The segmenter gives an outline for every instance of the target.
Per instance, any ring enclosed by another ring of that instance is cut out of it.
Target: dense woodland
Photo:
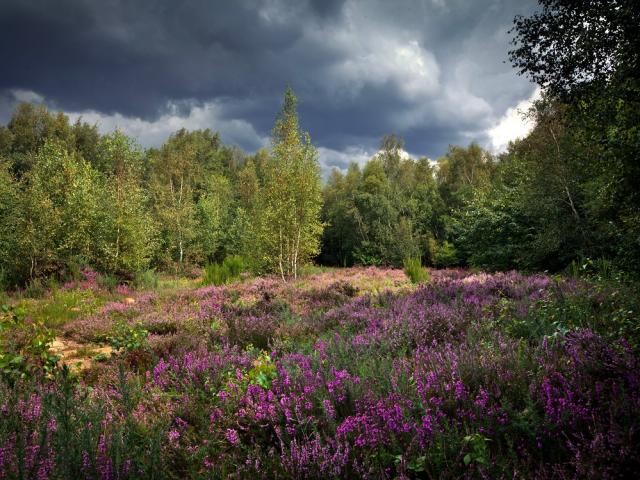
[[[43,278],[74,276],[83,265],[126,280],[148,269],[184,271],[235,255],[241,256],[255,273],[274,271],[286,277],[294,275],[297,266],[311,260],[328,265],[402,265],[403,259],[419,257],[426,266],[470,266],[493,270],[561,270],[575,260],[606,259],[634,273],[640,268],[640,214],[638,208],[638,123],[637,80],[611,78],[604,88],[586,87],[564,99],[547,94],[530,111],[536,126],[526,138],[511,143],[505,154],[493,155],[476,144],[453,146],[436,162],[405,157],[402,139],[392,134],[382,138],[379,152],[364,165],[352,164],[345,173],[334,169],[322,186],[316,152],[308,136],[299,132],[293,91],[288,90],[273,135],[273,148],[250,155],[222,143],[218,135],[209,130],[175,132],[160,148],[144,150],[119,131],[101,136],[96,125],[70,121],[63,113],[50,112],[42,105],[20,104],[7,126],[0,129],[1,187],[0,278],[5,289]],[[281,254],[281,235],[292,241]],[[287,153],[290,144],[297,154]],[[577,94],[580,101],[569,102]]]

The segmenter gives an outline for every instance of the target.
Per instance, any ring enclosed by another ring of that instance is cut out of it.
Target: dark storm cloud
[[[224,139],[253,150],[268,137],[283,89],[290,83],[300,98],[301,123],[324,152],[325,163],[342,166],[350,154],[357,157],[375,149],[381,136],[392,131],[404,136],[409,152],[434,156],[442,154],[449,143],[487,142],[487,130],[510,107],[531,94],[532,86],[504,63],[508,46],[507,31],[515,14],[531,12],[533,2],[508,0],[458,1],[435,0],[411,1],[256,1],[214,2],[203,0],[184,1],[69,0],[55,1],[16,0],[0,2],[0,56],[3,60],[0,95],[16,90],[41,94],[50,105],[72,112],[94,112],[90,117],[111,116],[106,122],[126,122],[126,118],[139,118],[131,129],[146,144],[160,141],[158,122],[182,116],[187,127],[221,129]]]

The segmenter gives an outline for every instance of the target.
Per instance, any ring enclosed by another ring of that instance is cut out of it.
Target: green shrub
[[[353,254],[354,260],[356,265],[369,266],[378,266],[383,264],[383,260],[380,256],[368,242],[363,241],[361,246],[355,249]]]
[[[298,276],[301,277],[314,275],[318,275],[323,273],[327,273],[335,270],[335,267],[331,267],[319,265],[310,264],[299,267],[298,272]]]
[[[203,278],[202,283],[205,285],[221,285],[225,283],[228,277],[228,271],[220,264],[214,263],[205,265],[203,273]]]
[[[245,266],[244,260],[239,256],[229,256],[220,264],[215,263],[206,265],[204,268],[203,277],[203,285],[224,285],[240,278]]]
[[[40,278],[35,278],[28,283],[25,288],[24,292],[25,298],[31,298],[35,299],[40,298],[46,293],[46,288],[43,282]]]
[[[433,257],[433,262],[435,267],[443,268],[450,267],[458,265],[459,261],[458,254],[454,245],[445,240],[445,241],[440,244],[437,244]]]
[[[123,321],[119,321],[116,325],[112,333],[108,338],[109,343],[112,348],[118,352],[124,352],[128,353],[140,350],[147,350],[149,347],[147,339],[149,333],[139,321],[135,325],[130,325]]]
[[[102,273],[97,275],[96,281],[99,286],[104,289],[111,291],[115,289],[120,282],[116,276],[110,274]]]
[[[157,274],[154,269],[148,269],[136,273],[133,282],[133,286],[137,289],[157,289],[159,284],[159,278]]]
[[[577,278],[581,276],[581,270],[582,270],[581,266],[576,260],[572,260],[566,269],[566,272],[568,276],[573,278]]]
[[[617,270],[611,260],[603,257],[593,260],[587,257],[582,259],[579,261],[574,260],[567,266],[566,271],[569,276],[576,278],[589,278],[595,280],[600,280],[604,281],[611,280],[618,280],[624,276],[621,272]]]
[[[415,257],[411,258],[405,258],[403,264],[405,273],[412,283],[426,283],[429,279],[429,272],[423,267],[419,258]]]
[[[223,264],[227,269],[231,278],[238,278],[244,269],[244,262],[243,258],[237,255],[229,256],[224,259]]]
[[[101,301],[92,290],[77,290],[79,289],[65,290],[53,290],[51,295],[42,301],[36,302],[28,306],[29,311],[29,315],[33,320],[42,321],[47,327],[58,327],[76,318],[81,315],[87,315],[93,313],[101,303]]]
[[[25,379],[40,373],[50,376],[54,374],[58,365],[59,356],[50,351],[50,346],[55,336],[53,332],[45,326],[44,322],[40,321],[25,322],[25,313],[23,309],[2,305],[0,309],[0,376],[11,383],[19,379]]]

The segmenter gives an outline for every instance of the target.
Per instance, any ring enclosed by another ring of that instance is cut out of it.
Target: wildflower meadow
[[[632,478],[640,467],[640,361],[631,300],[620,303],[620,290],[588,279],[507,273],[486,274],[460,270],[430,270],[428,282],[413,285],[401,270],[371,267],[334,270],[307,275],[286,284],[275,277],[257,277],[222,286],[200,286],[194,282],[135,291],[122,284],[108,291],[87,271],[83,281],[68,284],[36,301],[18,300],[3,313],[3,332],[12,331],[13,358],[4,353],[0,389],[0,479],[92,478],[107,479],[168,478]],[[34,311],[63,297],[74,301],[76,315],[58,326],[39,322],[22,309]],[[71,353],[33,346],[34,333],[77,348]]]

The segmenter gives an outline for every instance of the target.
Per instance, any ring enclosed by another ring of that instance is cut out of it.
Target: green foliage
[[[268,390],[271,388],[272,381],[277,378],[277,369],[270,356],[262,350],[257,358],[253,363],[251,368],[247,373],[247,377],[249,384],[253,384],[261,386],[263,389]],[[252,346],[247,346],[248,351],[252,350]]]
[[[614,265],[612,261],[606,258],[600,258],[593,260],[587,257],[578,261],[579,260],[573,260],[567,267],[567,273],[574,278],[585,278],[603,282],[614,280],[620,280],[624,277],[623,272],[619,271]]]
[[[142,153],[131,139],[117,131],[102,138],[99,145],[99,161],[104,174],[100,200],[110,208],[102,209],[98,221],[98,238],[97,245],[98,253],[94,263],[106,272],[121,276],[130,276],[134,273],[147,268],[155,247],[155,226],[147,207],[148,197],[141,184],[142,162]]]
[[[96,282],[100,287],[110,291],[114,290],[120,283],[119,279],[115,276],[107,273],[101,273],[103,274],[98,274],[96,278]]]
[[[44,105],[21,103],[16,108],[7,126],[9,140],[5,146],[12,160],[12,171],[19,179],[26,175],[38,160],[33,155],[48,142],[55,143],[62,146],[63,150],[72,151],[75,145],[73,128],[69,125],[69,120],[64,113],[53,113],[48,111]]]
[[[233,153],[220,148],[219,136],[207,130],[189,132],[183,129],[171,136],[161,149],[149,152],[150,168],[149,186],[155,219],[159,227],[160,250],[157,254],[158,263],[167,265],[174,261],[181,265],[187,262],[210,260],[218,250],[228,206],[221,202],[227,194],[227,180],[220,176],[225,168],[224,156]]]
[[[528,306],[524,311],[519,311],[515,303],[503,298],[496,307],[494,322],[506,334],[535,344],[542,338],[553,340],[562,339],[570,331],[581,329],[589,329],[612,341],[625,338],[635,351],[640,347],[640,324],[639,320],[640,300],[637,283],[633,282],[629,283],[616,279],[607,280],[592,276],[583,281],[591,288],[578,294],[566,294],[558,287],[551,289],[550,294]]]
[[[118,352],[131,353],[149,349],[147,338],[149,333],[144,327],[141,322],[136,322],[135,324],[131,325],[122,320],[117,323],[112,332],[107,338],[108,341],[112,348]]]
[[[499,191],[498,187],[489,195],[477,196],[467,204],[465,208],[455,213],[452,219],[452,229],[455,233],[456,242],[469,264],[475,267],[493,270],[507,270],[511,268],[525,268],[529,266],[527,253],[531,254],[533,249],[527,234],[528,230],[521,220],[523,215],[516,197],[505,191]]]
[[[37,302],[23,302],[24,308],[28,309],[30,317],[38,322],[42,322],[48,327],[53,328],[61,326],[73,319],[82,315],[88,315],[94,312],[101,303],[101,299],[90,289],[81,290],[79,289],[54,289],[44,298]]]
[[[264,167],[264,183],[258,194],[258,211],[257,248],[260,260],[265,266],[267,270],[279,273],[284,280],[288,277],[297,277],[299,266],[309,262],[319,251],[323,224],[320,219],[320,212],[322,205],[322,197],[319,166],[316,149],[311,143],[309,135],[300,133],[296,108],[297,100],[291,88],[285,91],[284,103],[273,130],[271,155]]]
[[[24,179],[23,186],[25,193],[17,226],[19,237],[17,244],[17,276],[24,280],[55,274],[62,274],[70,264],[84,263],[91,259],[96,247],[94,237],[98,207],[96,192],[99,188],[95,173],[85,161],[66,151],[60,144],[47,140],[36,156],[36,162]]]
[[[245,267],[243,258],[239,256],[235,255],[224,258],[226,259],[223,262],[223,266],[225,266],[231,278],[239,278],[241,273],[243,272]]]
[[[159,284],[159,277],[154,269],[148,269],[136,273],[133,281],[133,285],[136,289],[145,290],[154,290],[158,288]]]
[[[46,288],[45,279],[39,278],[35,278],[27,282],[25,286],[24,291],[24,296],[28,298],[40,298],[44,296],[46,292]]]
[[[327,263],[344,266],[356,264],[401,266],[404,258],[415,256],[426,256],[428,239],[442,233],[441,223],[438,219],[444,208],[437,187],[433,168],[426,157],[416,160],[404,157],[402,140],[393,135],[382,138],[380,152],[364,165],[362,172],[356,164],[352,164],[345,175],[336,170],[332,172],[324,191],[323,219],[328,223],[323,238],[322,260]]]
[[[202,285],[223,285],[239,279],[245,268],[245,263],[242,257],[236,255],[227,257],[226,257],[222,263],[220,264],[215,263],[206,265],[204,268]]]
[[[420,283],[424,283],[428,282],[429,278],[429,272],[422,265],[420,258],[415,257],[413,258],[406,258],[403,263],[404,269],[405,274],[410,278],[411,282],[416,284]]]
[[[51,353],[50,346],[55,334],[41,321],[25,321],[25,310],[3,305],[0,308],[0,375],[11,383],[38,375],[52,376],[58,367],[59,356]],[[16,342],[16,338],[21,339]]]
[[[299,271],[299,275],[300,277],[316,275],[333,271],[334,269],[333,267],[329,267],[320,265],[308,264],[301,267]]]
[[[230,222],[230,204],[228,200],[232,195],[230,182],[225,176],[214,175],[206,186],[196,205],[196,217],[198,226],[195,240],[194,255],[201,261],[212,261],[218,252],[222,249],[225,238],[226,225]]]
[[[461,208],[476,192],[487,190],[491,184],[491,180],[495,165],[493,157],[486,151],[473,142],[466,148],[451,145],[446,155],[438,160],[438,168],[437,172],[438,188],[442,198],[451,211]]]
[[[470,450],[463,457],[464,464],[467,466],[474,462],[483,465],[487,464],[489,460],[489,452],[488,443],[492,440],[478,433],[473,433],[475,434],[465,436],[463,439],[464,445]]]
[[[229,280],[229,272],[222,264],[214,263],[206,265],[203,270],[203,285],[221,285],[226,284]]]
[[[441,243],[436,242],[432,246],[432,257],[433,265],[440,268],[445,267],[452,267],[460,264],[460,260],[457,251],[454,245],[446,240]]]
[[[19,259],[16,255],[20,239],[17,227],[21,213],[21,201],[19,188],[18,184],[9,170],[8,166],[0,158],[0,290],[8,288],[11,284],[19,263]]]
[[[533,205],[538,211],[542,233],[554,251],[536,263],[547,264],[559,251],[562,267],[581,257],[609,258],[626,271],[640,272],[640,220],[637,181],[640,176],[640,165],[637,160],[640,143],[638,128],[640,121],[640,78],[638,71],[637,21],[640,11],[638,2],[629,1],[593,2],[550,1],[541,0],[541,10],[529,17],[517,17],[514,22],[514,47],[509,53],[513,65],[546,90],[546,105],[539,106],[535,129],[531,136],[547,138],[530,149],[536,160],[531,169],[533,174],[536,163],[541,169],[540,184],[531,185],[531,192],[539,191],[539,197]]]
[[[543,338],[554,340],[561,338],[571,330],[570,324],[567,320],[565,315],[560,315],[561,305],[557,298],[542,300],[531,306],[529,312],[524,315],[518,313],[516,304],[506,299],[502,299],[496,307],[496,315],[493,324],[499,327],[501,331],[515,338],[526,340],[532,344],[536,344]]]

